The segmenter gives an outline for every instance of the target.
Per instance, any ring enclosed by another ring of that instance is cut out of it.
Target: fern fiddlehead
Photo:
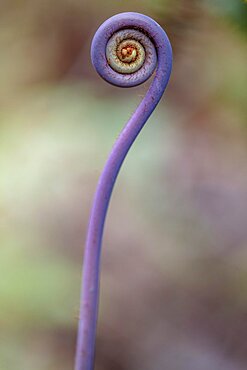
[[[93,370],[94,364],[95,341],[98,310],[100,261],[102,238],[105,219],[112,191],[121,166],[131,146],[142,128],[160,100],[169,80],[172,66],[172,49],[168,38],[164,30],[153,19],[138,13],[128,12],[116,15],[110,18],[99,27],[92,41],[91,52],[92,63],[101,77],[111,84],[122,87],[134,87],[144,82],[155,72],[155,76],[145,96],[123,129],[113,147],[99,180],[94,199],[89,222],[84,257],[80,315],[77,342],[75,370]]]

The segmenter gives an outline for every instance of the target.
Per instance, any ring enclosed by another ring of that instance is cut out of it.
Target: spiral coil
[[[138,13],[123,13],[112,17],[102,24],[97,31],[93,39],[91,49],[91,54],[92,62],[96,70],[101,76],[104,79],[110,83],[122,87],[129,87],[136,86],[146,81],[153,73],[157,65],[158,57],[158,49],[162,46],[167,45],[167,63],[171,55],[171,49],[169,41],[164,31],[155,21],[148,17]],[[169,75],[169,70],[166,74]]]

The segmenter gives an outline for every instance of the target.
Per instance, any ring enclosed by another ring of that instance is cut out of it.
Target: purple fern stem
[[[160,100],[167,85],[170,77],[172,66],[172,50],[168,37],[162,28],[152,19],[139,13],[128,12],[115,15],[103,23],[97,31],[93,39],[91,49],[92,62],[97,72],[109,83],[122,87],[130,87],[138,85],[145,81],[155,72],[154,78],[145,96],[123,129],[113,147],[99,180],[94,199],[88,227],[84,257],[81,302],[76,354],[75,370],[93,370],[94,366],[95,344],[99,297],[99,283],[101,246],[105,219],[112,191],[121,166],[132,144]]]

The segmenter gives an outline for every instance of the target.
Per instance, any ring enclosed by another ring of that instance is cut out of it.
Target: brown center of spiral
[[[131,62],[135,61],[137,55],[137,51],[135,47],[131,46],[128,46],[121,49],[121,59],[123,60],[127,59],[129,60],[130,58]]]
[[[138,58],[140,54],[142,46],[136,41],[134,40],[124,40],[118,45],[117,50],[117,56],[121,62],[126,63],[135,63]]]

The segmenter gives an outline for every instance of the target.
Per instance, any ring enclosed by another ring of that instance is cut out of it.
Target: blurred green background
[[[73,368],[78,314],[83,247],[91,202],[98,177],[114,140],[145,92],[150,82],[137,88],[122,89],[108,85],[96,74],[91,65],[89,52],[91,39],[98,26],[111,15],[124,11],[137,11],[153,17],[165,28],[173,45],[174,61],[173,73],[164,98],[144,129],[128,156],[116,185],[107,220],[103,249],[100,313],[97,346],[96,370],[242,370],[247,368],[247,136],[246,72],[247,4],[240,0],[130,0],[121,1],[53,0],[1,0],[0,27],[0,337],[0,370],[65,370]]]

